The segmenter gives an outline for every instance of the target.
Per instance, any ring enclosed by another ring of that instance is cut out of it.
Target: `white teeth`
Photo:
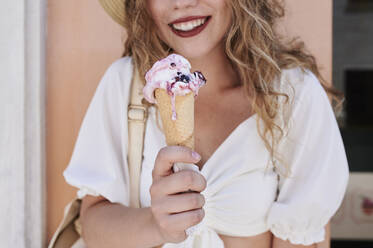
[[[177,30],[185,31],[189,31],[205,23],[205,19],[203,18],[204,19],[199,19],[186,22],[174,24],[172,24],[172,27]]]

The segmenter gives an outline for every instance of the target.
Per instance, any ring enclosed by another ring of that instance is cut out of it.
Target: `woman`
[[[323,80],[313,57],[306,53],[299,42],[284,43],[274,31],[274,26],[278,18],[283,17],[283,8],[277,0],[151,0],[116,2],[102,0],[105,9],[123,8],[121,15],[114,18],[127,28],[124,57],[113,64],[104,75],[84,119],[70,164],[64,173],[67,182],[80,189],[78,193],[83,200],[81,211],[83,237],[88,247],[227,247],[231,248],[250,247],[262,248],[273,247],[314,247],[325,238],[325,226],[341,204],[348,180],[348,167],[342,140],[326,92],[334,99],[340,100],[341,95]],[[126,115],[132,64],[144,75],[156,61],[171,53],[178,53],[190,60],[193,70],[201,70],[208,82],[200,91],[195,103],[195,151],[182,147],[165,145],[164,136],[157,125],[157,112],[155,106],[150,106],[145,138],[144,155],[141,178],[141,209],[128,208],[127,132]],[[187,171],[172,173],[171,168],[175,162],[196,163],[201,172]]]

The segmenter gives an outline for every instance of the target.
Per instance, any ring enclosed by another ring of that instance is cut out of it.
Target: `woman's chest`
[[[218,146],[205,163],[201,171],[207,182],[207,186],[203,193],[206,199],[205,210],[205,218],[203,225],[202,236],[208,238],[208,233],[212,230],[223,242],[227,243],[226,247],[237,248],[244,247],[253,244],[252,237],[267,231],[265,219],[268,211],[275,198],[277,186],[277,176],[270,170],[266,170],[269,155],[255,129],[256,123],[255,116],[240,122]],[[144,147],[144,159],[140,185],[141,194],[140,198],[142,207],[150,206],[150,198],[149,189],[152,183],[152,172],[155,158],[159,150],[166,145],[163,133],[157,128],[155,115],[151,114],[147,125]],[[266,238],[259,242],[265,243]],[[237,236],[244,237],[246,238],[237,238]],[[254,246],[264,248],[265,246]]]
[[[202,158],[197,165],[201,168],[217,149],[230,135],[239,125],[253,115],[253,112],[247,100],[237,95],[233,95],[234,100],[227,101],[221,100],[214,102],[210,100],[202,101],[196,101],[195,110],[195,125],[194,129],[195,143],[195,150],[200,154]]]
[[[275,187],[273,179],[275,175],[268,163],[270,155],[266,149],[264,144],[256,129],[256,115],[252,115],[243,121],[236,119],[234,121],[234,126],[230,125],[229,129],[233,129],[233,131],[228,131],[223,127],[219,127],[225,123],[223,119],[217,126],[221,129],[215,129],[226,133],[222,135],[214,133],[208,133],[211,137],[202,138],[206,134],[201,134],[196,138],[200,137],[207,146],[196,151],[201,153],[202,157],[206,154],[201,172],[206,179],[211,192],[214,191],[214,195],[229,193],[230,191],[234,192],[238,192],[246,199],[260,199],[258,187],[261,189],[261,193],[271,191]],[[151,109],[146,129],[144,143],[144,155],[141,182],[145,190],[151,185],[152,181],[151,173],[154,167],[154,162],[159,151],[162,147],[166,146],[165,137],[158,125],[156,115],[155,109]],[[201,125],[199,130],[200,134],[205,126]],[[239,195],[232,193],[230,195],[240,198]],[[247,117],[242,114],[242,118]],[[226,203],[220,202],[224,205]]]
[[[209,212],[214,218],[223,215],[220,219],[223,223],[231,221],[233,224],[239,222],[243,216],[248,220],[255,218],[262,218],[266,213],[267,209],[273,200],[277,187],[277,176],[268,164],[269,158],[269,154],[256,131],[256,116],[252,116],[239,124],[213,152],[200,171],[207,181],[207,187],[203,194],[210,199],[208,206],[212,206]],[[152,171],[154,167],[154,162],[159,150],[166,145],[165,139],[163,134],[157,125],[155,116],[151,114],[148,121],[144,145],[144,157],[141,176],[141,201],[143,206],[149,206],[150,202],[150,198],[149,189],[152,183]],[[233,213],[225,218],[227,212]]]

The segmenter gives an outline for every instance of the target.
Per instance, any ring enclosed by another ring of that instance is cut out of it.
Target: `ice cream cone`
[[[157,103],[158,108],[161,116],[162,124],[164,133],[166,137],[166,142],[168,146],[176,145],[185,146],[194,149],[194,96],[193,92],[183,96],[179,95],[175,96],[175,108],[177,117],[174,121],[172,118],[172,105],[171,101],[172,97],[168,94],[166,90],[160,88],[155,90],[155,96]]]
[[[194,99],[198,94],[199,88],[206,84],[206,79],[200,71],[190,72],[191,64],[182,56],[175,54],[171,54],[165,58],[154,63],[151,69],[145,74],[146,84],[143,89],[143,94],[146,100],[151,103],[156,103],[161,117],[163,129],[166,139],[167,146],[184,146],[194,150]],[[175,163],[173,167],[174,173],[181,170],[188,169],[199,171],[199,167],[193,164]]]

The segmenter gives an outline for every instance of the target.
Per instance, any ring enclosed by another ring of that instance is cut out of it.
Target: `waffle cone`
[[[177,116],[176,120],[172,120],[172,111],[171,98],[164,89],[155,89],[155,95],[162,122],[163,130],[166,137],[166,142],[169,146],[173,145],[177,145],[184,146],[194,149],[194,95],[192,92],[184,96],[176,96],[175,103],[175,107]]]

